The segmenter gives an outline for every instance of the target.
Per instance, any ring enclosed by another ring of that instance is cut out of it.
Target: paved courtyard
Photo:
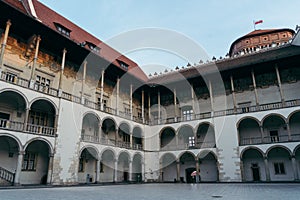
[[[101,186],[73,187],[60,187],[48,188],[26,189],[4,189],[0,190],[0,200],[55,200],[59,199],[66,200],[80,200],[84,199],[95,200],[104,200],[108,199],[113,200],[133,200],[137,199],[144,200],[184,200],[188,199],[207,200],[211,199],[242,200],[275,200],[280,199],[298,200],[300,196],[300,184],[196,184],[143,184],[139,185],[123,185]]]

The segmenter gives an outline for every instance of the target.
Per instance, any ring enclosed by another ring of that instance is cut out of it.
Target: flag
[[[257,20],[259,21],[254,21],[255,26],[256,25],[264,22],[262,21],[264,20]]]

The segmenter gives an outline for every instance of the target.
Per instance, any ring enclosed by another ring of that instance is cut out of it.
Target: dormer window
[[[129,65],[122,61],[118,60],[117,60],[120,66],[125,69],[128,70],[128,67]]]
[[[71,30],[70,30],[67,28],[58,23],[54,23],[56,27],[58,32],[59,32],[63,35],[68,36],[66,37],[70,37]]]
[[[100,48],[98,47],[94,44],[90,42],[86,41],[86,44],[90,50],[96,53],[99,53],[100,52]]]

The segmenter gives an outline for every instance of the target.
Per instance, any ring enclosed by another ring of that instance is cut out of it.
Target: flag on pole
[[[257,20],[259,21],[254,21],[255,26],[256,25],[264,22],[262,21],[264,20]]]
[[[263,23],[263,20],[259,20],[257,21],[253,20],[254,30],[256,30],[256,25],[259,24]]]

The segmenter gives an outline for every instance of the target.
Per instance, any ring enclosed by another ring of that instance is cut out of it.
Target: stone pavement
[[[4,189],[0,190],[0,200],[55,200],[59,199],[66,200],[80,200],[84,199],[91,200],[100,200],[104,199],[117,200],[133,200],[137,199],[142,200],[185,200],[189,199],[206,200],[212,199],[241,200],[279,200],[283,199],[292,200],[296,200],[300,199],[300,184],[292,183],[275,183],[269,184],[263,183],[257,184],[219,183],[217,184],[138,184],[118,185],[96,186],[74,187],[60,187],[38,188],[14,189]]]

